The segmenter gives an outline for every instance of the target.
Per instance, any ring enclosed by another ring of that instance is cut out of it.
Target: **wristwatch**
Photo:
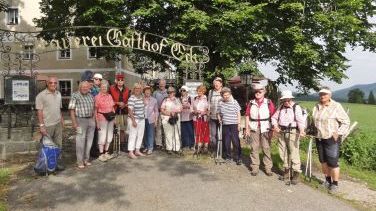
[[[45,126],[45,124],[41,124],[38,126],[43,127]]]

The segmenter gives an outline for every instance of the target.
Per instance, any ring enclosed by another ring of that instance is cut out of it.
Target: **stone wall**
[[[7,155],[18,152],[29,152],[29,153],[37,151],[37,149],[39,144],[32,136],[31,131],[31,127],[26,127],[12,128],[11,133],[11,137],[12,138],[8,139],[8,129],[3,127],[0,127],[0,159],[5,160],[7,157]]]

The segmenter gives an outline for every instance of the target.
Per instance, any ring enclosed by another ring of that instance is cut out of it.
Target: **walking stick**
[[[307,157],[305,173],[305,179],[307,179],[307,175],[309,177],[309,181],[311,181],[312,171],[311,172],[312,166],[312,145],[313,139],[311,136],[309,143],[307,153]]]
[[[217,148],[215,162],[217,164],[221,164],[225,162],[222,157],[222,123],[218,123],[220,124],[217,130],[217,134],[218,138],[217,143]]]
[[[292,181],[292,166],[291,153],[290,146],[291,130],[291,123],[290,123],[287,129],[288,137],[287,141],[284,142],[286,142],[287,155],[288,161],[289,178],[289,179],[286,183],[286,185],[291,185]],[[286,136],[284,136],[285,140],[286,140]]]

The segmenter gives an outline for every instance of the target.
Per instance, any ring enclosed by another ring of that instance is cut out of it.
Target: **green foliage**
[[[360,132],[352,136],[347,139],[341,149],[342,156],[347,162],[353,166],[359,167],[359,168],[363,169],[376,171],[376,136],[371,135],[363,132]]]
[[[351,103],[364,103],[364,92],[358,88],[354,89],[353,89],[349,91],[348,96],[348,102]]]
[[[215,0],[210,1],[206,0],[199,1],[185,0],[152,0],[148,1],[102,0],[85,1],[63,0],[41,0],[41,6],[42,18],[35,20],[37,26],[46,29],[72,25],[93,25],[126,27],[130,26],[140,30],[175,39],[190,45],[203,45],[210,48],[210,61],[206,66],[206,79],[218,74],[231,75],[239,64],[248,59],[257,62],[275,62],[277,71],[280,75],[278,83],[291,83],[297,80],[299,88],[305,91],[311,88],[318,88],[318,81],[324,78],[328,78],[336,82],[346,78],[347,60],[344,54],[347,44],[353,47],[359,45],[368,50],[375,51],[376,43],[376,35],[368,18],[373,15],[376,7],[373,0],[349,0],[333,1],[329,0],[313,1],[303,1],[299,0],[279,1],[261,0],[255,1]],[[109,56],[119,53],[119,49],[104,49],[104,54]],[[44,38],[50,38],[55,35],[43,34]],[[79,33],[91,33],[96,30],[88,30]],[[149,55],[155,59],[162,59],[157,55]]]
[[[376,103],[375,97],[374,96],[373,91],[370,91],[368,98],[368,104],[375,105]]]

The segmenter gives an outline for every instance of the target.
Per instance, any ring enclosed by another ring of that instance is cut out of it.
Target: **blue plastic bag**
[[[48,175],[49,173],[53,173],[56,170],[57,166],[58,159],[60,155],[60,148],[54,143],[52,141],[49,136],[43,136],[40,141],[41,145],[36,163],[34,169],[34,170],[37,174],[44,175],[42,174]]]

